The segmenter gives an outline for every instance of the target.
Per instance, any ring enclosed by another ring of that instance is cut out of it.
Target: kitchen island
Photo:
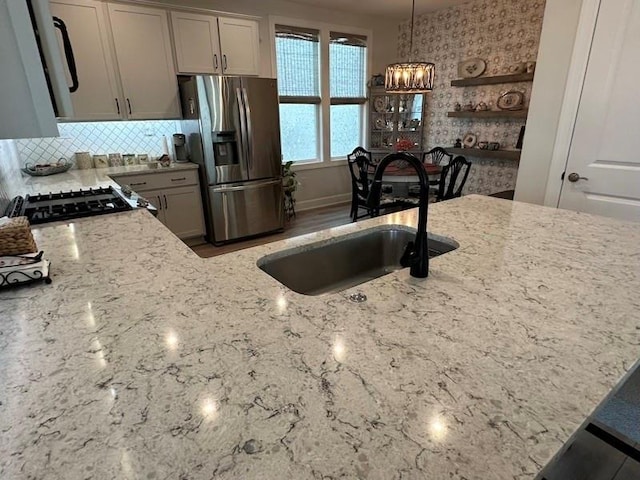
[[[640,336],[640,225],[480,196],[471,196],[430,206],[429,231],[454,239],[461,247],[432,260],[429,279],[415,279],[404,269],[339,293],[308,297],[292,292],[258,269],[255,263],[264,255],[383,224],[417,225],[417,210],[410,210],[208,259],[201,259],[144,210],[51,224],[35,229],[35,239],[51,260],[53,283],[0,292],[0,478],[312,479],[335,478],[410,479],[532,479],[637,359]],[[362,291],[369,300],[354,304],[348,295]]]

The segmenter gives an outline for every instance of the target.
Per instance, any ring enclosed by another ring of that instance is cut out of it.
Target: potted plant
[[[291,167],[293,163],[292,161],[287,161],[282,168],[282,178],[285,206],[285,212],[288,218],[295,217],[295,199],[294,194],[299,184],[296,178],[296,174]]]

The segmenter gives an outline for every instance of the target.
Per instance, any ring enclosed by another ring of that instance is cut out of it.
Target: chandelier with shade
[[[410,32],[409,61],[405,62],[391,64],[386,67],[385,78],[385,89],[387,93],[421,93],[432,90],[435,72],[435,64],[428,62],[411,60],[413,52],[413,37],[415,6],[415,0],[412,0],[412,8]]]

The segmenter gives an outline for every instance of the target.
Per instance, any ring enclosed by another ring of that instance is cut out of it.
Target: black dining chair
[[[422,160],[423,163],[431,163],[439,166],[450,163],[453,158],[453,155],[448,153],[444,148],[440,147],[436,147],[423,153]]]
[[[448,153],[443,147],[435,147],[428,151],[423,153],[422,160],[423,163],[430,163],[439,166],[447,165],[452,161],[453,155]],[[437,191],[440,182],[440,178],[432,178],[429,183],[431,187],[435,187],[433,190]]]
[[[352,198],[350,216],[354,222],[366,216],[374,217],[380,215],[380,210],[403,207],[415,207],[415,202],[408,199],[400,199],[384,193],[383,193],[374,206],[368,204],[368,197],[370,190],[370,185],[369,174],[375,171],[376,166],[367,155],[367,151],[361,147],[357,147],[352,153],[347,156],[348,163],[352,184]],[[360,209],[364,209],[366,213],[359,216]],[[356,155],[362,151],[363,155]]]
[[[372,156],[371,152],[367,150],[363,147],[361,146],[357,146],[351,153],[347,155],[347,160],[352,160],[358,157],[365,156],[370,163],[373,162]]]
[[[456,156],[448,165],[444,165],[442,169],[436,201],[442,201],[451,199],[461,197],[462,190],[467,180],[470,171],[471,163],[462,156]]]

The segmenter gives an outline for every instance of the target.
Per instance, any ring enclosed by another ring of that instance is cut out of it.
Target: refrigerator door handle
[[[246,140],[248,160],[249,165],[251,168],[253,161],[252,129],[251,114],[251,110],[249,105],[249,101],[246,89],[243,86],[242,91],[246,121]]]
[[[245,158],[247,163],[247,167],[250,167],[250,160],[248,156],[248,152],[247,143],[248,143],[247,130],[245,107],[243,100],[241,89],[237,87],[236,92],[236,99],[237,101],[240,119],[240,126],[241,130],[240,134],[241,138],[241,146],[243,155]]]
[[[275,185],[281,183],[281,179],[276,179],[265,182],[261,182],[249,184],[245,184],[237,186],[224,186],[214,187],[213,192],[220,193],[238,191],[255,189],[264,187],[270,185]]]

